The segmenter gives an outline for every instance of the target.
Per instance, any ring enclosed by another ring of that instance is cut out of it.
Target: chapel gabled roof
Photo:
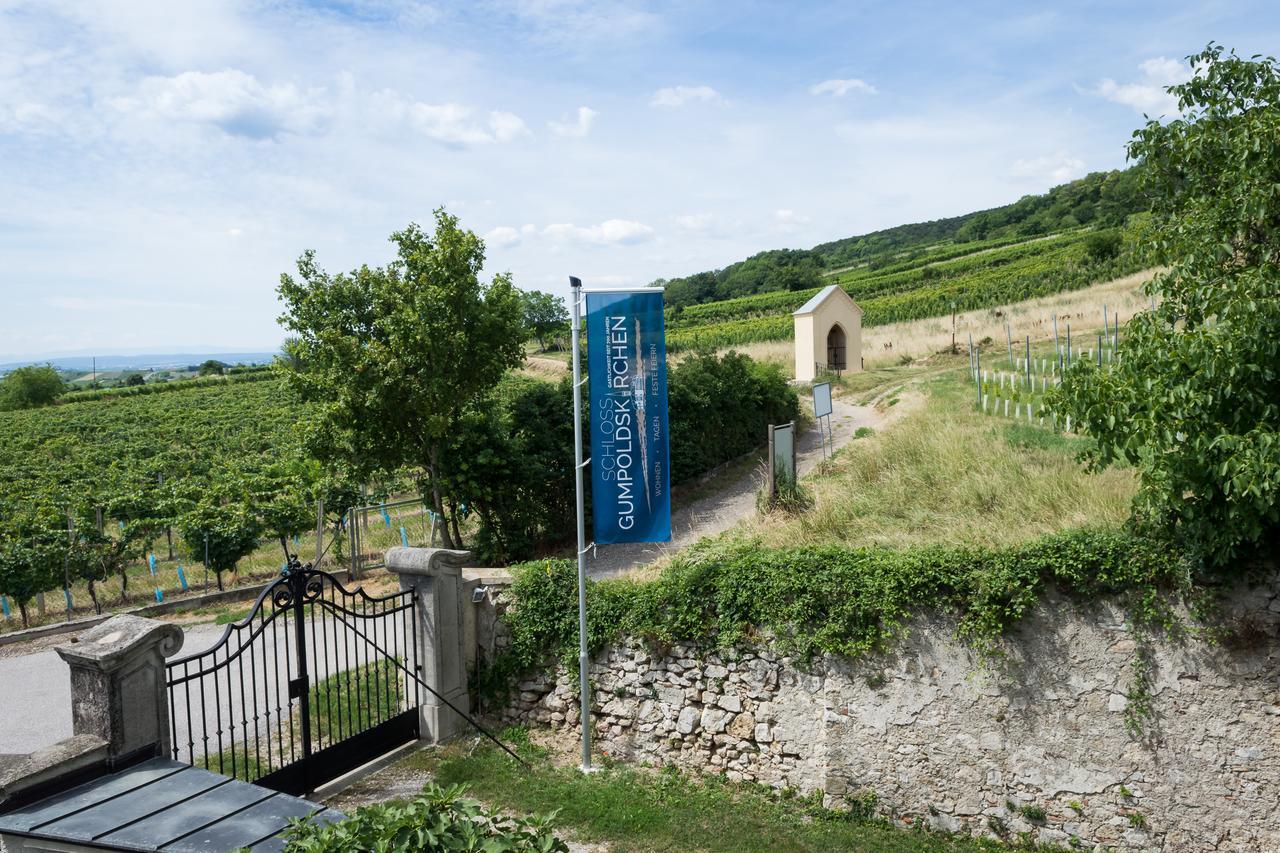
[[[819,307],[837,292],[843,295],[861,316],[863,310],[857,305],[843,288],[838,285],[829,285],[818,292],[797,310],[793,312],[793,316],[800,316],[814,313]]]

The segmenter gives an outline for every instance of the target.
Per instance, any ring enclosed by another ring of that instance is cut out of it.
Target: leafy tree
[[[39,593],[57,586],[63,573],[66,535],[58,526],[56,516],[46,511],[30,507],[6,514],[4,528],[0,530],[0,594],[6,595],[17,605],[24,627],[29,625],[28,602]]]
[[[219,375],[223,374],[228,365],[216,359],[209,359],[200,364],[197,369],[200,376]]]
[[[444,451],[470,405],[521,362],[527,333],[520,294],[506,273],[485,284],[478,277],[484,261],[484,241],[459,226],[457,218],[438,208],[433,236],[414,224],[392,235],[398,257],[384,268],[362,267],[349,273],[331,275],[318,268],[311,250],[298,260],[298,279],[283,274],[278,291],[287,309],[280,320],[298,339],[294,350],[303,369],[280,365],[294,390],[304,400],[319,403],[307,436],[308,447],[321,462],[344,465],[353,477],[410,466],[421,472],[423,492],[447,524],[442,525],[444,547],[455,547],[461,540],[457,517],[457,497],[448,493],[443,477]]]
[[[0,410],[28,409],[50,405],[66,390],[66,386],[56,369],[47,364],[41,366],[31,365],[14,369],[0,381]]]
[[[1123,237],[1119,231],[1113,229],[1090,233],[1085,242],[1085,248],[1089,257],[1096,261],[1106,261],[1119,255],[1123,244]]]
[[[547,351],[546,339],[567,327],[570,317],[563,298],[539,291],[526,291],[521,294],[525,322],[533,336],[538,342],[541,351]]]
[[[145,379],[141,373],[134,372],[127,376],[123,384],[128,387],[142,386],[145,385]]]
[[[215,570],[218,588],[223,589],[223,572],[234,570],[239,560],[255,550],[262,527],[248,507],[238,502],[222,503],[214,497],[203,500],[179,519],[177,525],[191,560],[203,560],[207,549],[209,568]]]
[[[1123,334],[1121,360],[1102,369],[1082,363],[1068,373],[1054,405],[1075,417],[1098,442],[1092,460],[1099,465],[1121,460],[1138,465],[1142,484],[1134,506],[1137,519],[1176,535],[1211,563],[1224,563],[1273,537],[1280,525],[1280,300],[1280,93],[1280,65],[1272,58],[1243,59],[1213,44],[1188,60],[1195,72],[1191,81],[1168,88],[1178,99],[1181,117],[1164,123],[1153,120],[1136,132],[1128,153],[1141,164],[1146,191],[1153,202],[1149,248],[1152,262],[1169,267],[1149,285],[1160,306],[1135,317]]]

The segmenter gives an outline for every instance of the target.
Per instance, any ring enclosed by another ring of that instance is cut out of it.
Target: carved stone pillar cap
[[[471,551],[429,548],[405,547],[393,547],[386,552],[386,568],[394,574],[424,576],[437,575],[445,573],[458,574],[471,560],[473,555]]]
[[[122,613],[92,628],[72,643],[58,646],[56,650],[60,657],[69,664],[106,671],[113,670],[138,654],[158,649],[162,657],[172,656],[182,648],[184,638],[182,630],[176,625]]]

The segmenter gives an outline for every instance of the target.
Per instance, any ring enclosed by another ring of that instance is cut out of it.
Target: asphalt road
[[[174,714],[181,760],[218,750],[217,730],[223,731],[222,749],[234,741],[262,740],[271,720],[288,723],[287,681],[296,675],[293,648],[293,626],[277,622],[277,631],[269,628],[237,655],[239,633],[215,655],[217,663],[231,662],[175,691]],[[66,635],[53,641],[38,642],[26,654],[19,650],[0,658],[0,754],[26,754],[72,735],[69,668],[54,651],[54,646],[70,639]],[[308,621],[309,651],[308,667],[312,684],[326,676],[363,665],[378,658],[370,644],[331,619]],[[356,627],[374,642],[396,654],[403,656],[404,634],[399,615],[366,621],[358,619]],[[227,627],[222,625],[199,625],[184,629],[184,646],[171,661],[208,650],[218,643]],[[211,667],[212,659],[206,656],[199,665],[193,662],[189,671],[195,673]],[[199,687],[202,681],[205,689],[202,700]]]

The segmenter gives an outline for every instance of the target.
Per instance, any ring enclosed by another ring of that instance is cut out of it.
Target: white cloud
[[[1086,174],[1086,162],[1065,152],[1058,152],[1054,154],[1033,158],[1016,160],[1010,171],[1014,176],[1035,179],[1038,183],[1061,184]]]
[[[590,131],[598,112],[586,106],[580,106],[576,113],[576,120],[572,122],[562,122],[552,121],[547,124],[556,136],[584,138]]]
[[[509,142],[521,137],[531,135],[530,131],[521,118],[513,113],[501,111],[494,111],[489,114],[488,123],[495,140],[499,142]]]
[[[447,146],[462,147],[510,142],[531,134],[524,121],[512,112],[491,111],[485,119],[479,118],[471,107],[456,103],[431,104],[419,101],[410,101],[396,92],[384,91],[374,96],[371,101],[375,109],[394,122],[404,122],[420,134]]]
[[[697,234],[704,233],[710,229],[714,222],[714,218],[709,214],[693,214],[679,215],[673,218],[677,227],[684,231]]]
[[[715,103],[723,101],[722,96],[714,89],[707,85],[693,86],[678,85],[657,90],[651,98],[650,105],[656,107],[680,107],[693,102],[704,102]]]
[[[871,85],[860,79],[852,78],[848,79],[830,79],[814,85],[809,90],[812,95],[831,95],[835,97],[842,97],[851,91],[868,94],[876,94],[877,90]]]
[[[484,235],[486,243],[502,247],[508,247],[513,246],[519,243],[521,239],[521,232],[513,227],[505,226],[500,226],[491,230]]]
[[[188,71],[169,77],[153,76],[142,80],[135,95],[110,99],[109,103],[119,110],[165,121],[187,122],[214,125],[230,135],[259,139],[272,138],[284,132],[302,133],[312,131],[322,124],[328,113],[323,90],[302,91],[292,83],[265,85],[252,75],[237,69],[227,69],[216,72]]]
[[[1177,99],[1165,91],[1166,87],[1184,82],[1192,76],[1191,69],[1179,62],[1162,56],[1141,62],[1139,68],[1142,73],[1142,80],[1135,82],[1120,84],[1109,78],[1103,79],[1097,88],[1097,94],[1111,101],[1131,107],[1145,115],[1174,115],[1178,113]]]
[[[403,123],[431,140],[453,147],[464,147],[514,141],[531,134],[524,120],[514,114],[494,109],[483,119],[471,107],[449,101],[444,104],[427,104],[423,101],[410,101],[399,92],[383,91],[371,97],[370,103],[377,113],[394,124]]]
[[[571,223],[559,223],[546,226],[542,233],[554,242],[571,242],[604,246],[631,245],[648,241],[653,238],[654,232],[652,228],[639,222],[629,220],[609,219],[597,225],[587,226],[577,226]]]
[[[775,230],[784,233],[794,233],[810,222],[810,218],[800,214],[791,209],[779,209],[774,212],[773,221]]]

